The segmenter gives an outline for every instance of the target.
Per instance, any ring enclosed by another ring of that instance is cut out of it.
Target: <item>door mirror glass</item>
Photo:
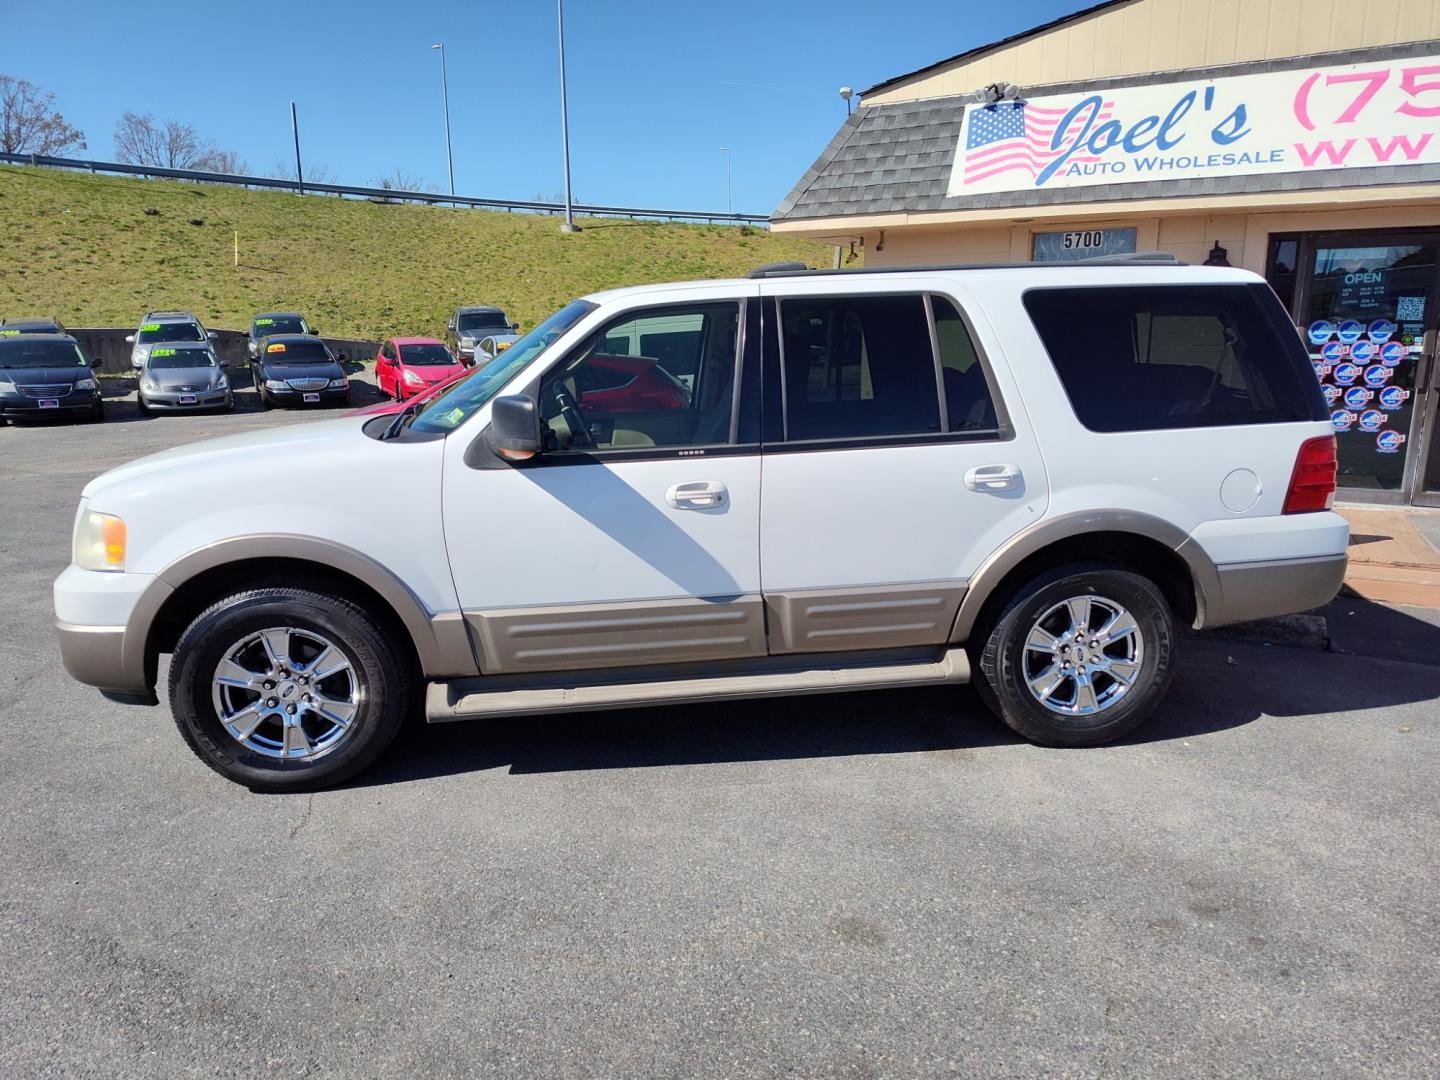
[[[133,334],[129,334],[131,335],[126,335],[124,339],[127,344],[134,344],[137,337]]]
[[[514,462],[529,460],[537,455],[542,447],[538,404],[534,399],[524,395],[512,395],[497,398],[492,406],[491,421],[486,438],[490,447],[502,459]]]

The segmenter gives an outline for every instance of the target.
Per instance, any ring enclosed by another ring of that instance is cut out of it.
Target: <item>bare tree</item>
[[[53,107],[54,94],[42,91],[29,81],[0,73],[0,149],[7,153],[29,153],[45,155],[61,155],[70,150],[83,150],[87,148],[83,132],[69,125]]]
[[[310,163],[303,163],[304,178],[307,182],[335,184],[339,182],[337,178],[325,163],[319,162]],[[293,181],[297,177],[293,163],[277,159],[270,175],[275,178]]]
[[[234,151],[218,149],[213,142],[203,139],[192,125],[184,124],[172,119],[161,123],[150,113],[141,115],[126,111],[117,125],[114,136],[115,153],[119,161],[132,164],[179,169],[231,172],[245,172],[245,166]]]
[[[213,172],[237,175],[249,175],[249,168],[236,151],[215,149],[209,154],[197,168]]]
[[[379,180],[377,186],[387,190],[393,190],[401,192],[413,192],[426,190],[424,179],[406,171],[400,167],[396,167],[392,172]]]

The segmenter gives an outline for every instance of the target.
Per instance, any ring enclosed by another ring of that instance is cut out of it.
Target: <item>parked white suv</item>
[[[1203,627],[1312,608],[1331,599],[1343,578],[1348,525],[1332,511],[1336,450],[1319,386],[1281,303],[1255,274],[1140,259],[1102,264],[835,272],[762,271],[748,279],[627,288],[572,302],[448,393],[396,416],[350,417],[202,442],[119,466],[86,486],[75,525],[74,558],[54,587],[65,667],[112,697],[154,703],[158,655],[171,652],[168,693],[181,734],[207,765],[252,788],[284,791],[336,783],[374,762],[422,695],[429,721],[972,680],[1008,725],[1034,742],[1078,747],[1123,736],[1158,706],[1170,674],[1178,622]],[[253,487],[256,472],[288,475],[297,459],[326,483]]]

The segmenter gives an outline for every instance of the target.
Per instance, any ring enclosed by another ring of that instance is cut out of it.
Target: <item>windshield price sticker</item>
[[[152,322],[143,324],[142,324],[140,328],[142,332],[154,332],[160,330],[160,324]]]
[[[152,351],[151,355],[155,358],[172,356],[176,355],[176,349],[172,348],[157,348]]]
[[[282,343],[275,343],[267,346],[267,353],[282,353],[286,351],[286,346]]]
[[[262,326],[273,325],[274,321],[272,318],[260,318],[255,320],[255,324],[258,326]]]

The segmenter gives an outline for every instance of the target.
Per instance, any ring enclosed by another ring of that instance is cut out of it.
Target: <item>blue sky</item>
[[[127,110],[181,120],[242,155],[253,173],[272,173],[276,162],[292,157],[288,102],[298,102],[304,160],[325,165],[340,182],[372,183],[398,167],[440,189],[448,188],[436,39],[446,43],[457,190],[463,194],[527,199],[561,192],[555,5],[550,0],[373,2],[154,0],[29,3],[5,0],[0,69],[51,89],[64,116],[86,132],[91,157],[110,159],[115,122]],[[577,201],[687,209],[725,208],[725,145],[732,148],[734,209],[758,214],[770,212],[822,149],[845,116],[838,86],[862,87],[1086,7],[1094,0],[865,0],[736,0],[714,5],[674,0],[566,0],[566,17],[573,186]]]

